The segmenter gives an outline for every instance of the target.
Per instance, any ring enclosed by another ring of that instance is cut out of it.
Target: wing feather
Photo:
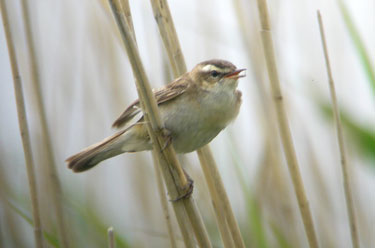
[[[162,104],[181,95],[186,92],[190,85],[190,81],[186,80],[182,83],[183,77],[180,77],[173,82],[162,88],[154,92],[155,97],[158,105]],[[141,112],[140,104],[139,103],[139,99],[135,100],[115,121],[112,126],[112,127],[116,128],[120,128],[127,124],[128,122]]]

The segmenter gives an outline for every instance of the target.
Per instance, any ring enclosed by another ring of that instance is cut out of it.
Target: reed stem
[[[39,115],[39,119],[41,130],[41,140],[45,156],[46,162],[44,170],[48,178],[51,189],[50,197],[52,200],[53,207],[55,212],[60,242],[62,247],[69,247],[68,237],[67,232],[64,215],[61,184],[57,172],[54,154],[52,149],[52,145],[49,127],[48,127],[45,106],[43,102],[39,73],[39,67],[37,61],[37,57],[35,49],[35,41],[32,34],[29,2],[28,0],[22,0],[23,21],[24,23],[26,35],[26,45],[29,52],[29,61],[32,87],[34,91],[36,101],[36,105]]]
[[[174,230],[173,230],[171,221],[171,217],[169,212],[168,203],[164,186],[160,169],[160,165],[157,156],[157,152],[155,149],[152,151],[152,155],[154,166],[156,179],[158,191],[163,212],[166,224],[170,242],[171,248],[176,248],[177,246]],[[120,4],[123,14],[124,14],[133,36],[136,43],[136,39],[134,27],[131,13],[129,1],[127,0],[121,0],[121,2],[117,2]]]
[[[221,201],[220,196],[216,189],[216,185],[214,177],[213,177],[209,175],[211,172],[208,166],[202,166],[202,168],[206,181],[212,200],[212,204],[215,212],[217,224],[218,227],[220,232],[224,247],[227,248],[235,247],[233,239],[229,230],[225,216],[225,214],[222,204],[218,204],[216,203]],[[199,150],[198,152],[201,165],[202,164],[207,165],[208,163],[205,159],[205,155],[199,154],[203,151]]]
[[[158,160],[157,155],[155,150],[153,150],[152,155],[154,161],[155,169],[158,191],[161,203],[164,216],[167,227],[168,235],[169,235],[170,245],[173,248],[177,248],[177,244],[176,242],[174,230],[172,226],[170,213],[169,210],[168,206],[168,202],[165,192],[166,194],[165,189],[163,184],[162,175],[160,170],[160,166]]]
[[[314,248],[318,247],[318,242],[315,231],[312,216],[303,183],[293,143],[291,133],[288,122],[287,115],[284,105],[276,63],[269,17],[267,4],[266,0],[257,0],[259,15],[261,26],[261,34],[264,51],[268,72],[272,95],[273,97],[274,107],[276,111],[280,134],[288,166],[298,203],[305,230],[310,247]]]
[[[351,234],[352,244],[353,248],[359,248],[359,238],[357,226],[356,221],[354,204],[352,196],[351,183],[351,179],[349,174],[345,148],[341,122],[339,109],[336,95],[335,86],[332,74],[329,57],[324,30],[323,22],[322,17],[318,9],[317,14],[318,22],[324,54],[330,92],[332,103],[334,117],[335,119],[337,136],[340,153],[341,164],[344,190],[347,208],[349,220]]]
[[[136,84],[140,102],[146,120],[147,129],[154,147],[157,151],[158,158],[160,163],[168,191],[172,199],[176,199],[183,195],[188,183],[183,171],[177,159],[176,155],[172,146],[168,146],[164,148],[168,138],[164,133],[163,124],[159,114],[158,109],[154,95],[150,87],[148,79],[146,75],[132,34],[129,25],[114,0],[109,0],[110,5],[118,27],[132,67],[134,75],[136,78]],[[192,202],[192,197],[181,199],[182,200],[173,201],[173,205],[186,247],[194,247],[194,241],[191,234],[185,226],[189,221],[192,225],[199,245],[201,247],[211,247],[208,237],[207,232],[202,224],[201,218],[197,213],[196,209],[191,209],[195,206]],[[185,209],[187,214],[188,218],[186,218]]]
[[[38,200],[36,179],[34,170],[35,166],[34,165],[31,144],[25,106],[24,98],[23,93],[21,76],[18,68],[18,64],[13,40],[9,24],[9,19],[7,11],[6,6],[5,0],[0,0],[0,6],[6,41],[8,46],[9,56],[13,79],[19,125],[20,132],[23,146],[24,154],[26,165],[27,174],[29,185],[30,196],[32,204],[32,212],[34,224],[33,226],[34,230],[35,246],[39,248],[43,246],[43,239],[39,206]]]
[[[113,227],[109,227],[107,231],[108,241],[108,248],[115,248],[115,244],[114,231]]]
[[[186,65],[176,32],[171,14],[166,0],[151,0],[153,10],[155,19],[158,25],[161,36],[170,61],[173,73],[176,78],[187,71]],[[214,180],[217,192],[224,200],[220,200],[213,195],[211,195],[214,206],[215,205],[219,207],[214,207],[217,223],[225,224],[220,220],[222,213],[216,212],[223,208],[228,227],[220,227],[219,230],[223,231],[229,228],[236,247],[245,247],[240,231],[224,187],[220,176],[213,178],[206,178],[206,182]],[[208,144],[206,146],[198,150],[198,155],[202,168],[210,169],[219,175],[218,169]],[[211,173],[205,173],[205,176],[211,177]],[[222,237],[227,236],[227,233],[221,233]],[[208,164],[201,164],[205,162]]]

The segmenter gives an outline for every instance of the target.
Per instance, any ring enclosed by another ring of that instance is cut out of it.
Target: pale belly
[[[165,126],[171,133],[172,139],[172,143],[177,153],[186,153],[194,151],[209,143],[214,138],[237,116],[241,101],[239,92],[228,96],[222,96],[223,99],[215,99],[215,101],[207,101],[211,104],[203,104],[194,100],[194,102],[188,101],[182,98],[177,102],[177,101],[170,104],[166,104],[160,108],[162,118]]]

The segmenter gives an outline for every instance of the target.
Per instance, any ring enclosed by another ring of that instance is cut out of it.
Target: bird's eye
[[[212,70],[214,71],[211,71],[211,76],[215,77],[219,76],[219,74],[216,70]]]

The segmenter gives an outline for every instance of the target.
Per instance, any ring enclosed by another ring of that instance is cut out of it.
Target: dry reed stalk
[[[114,231],[113,227],[109,227],[107,231],[108,241],[108,248],[115,248],[115,244]]]
[[[136,78],[136,84],[140,102],[146,121],[148,132],[156,150],[168,191],[173,200],[184,194],[184,190],[188,186],[188,182],[178,161],[176,155],[172,146],[168,146],[163,148],[167,141],[163,128],[163,124],[160,118],[157,105],[144,70],[137,48],[128,24],[123,14],[118,7],[119,5],[112,0],[109,0],[110,5],[118,27],[132,67],[134,75]],[[186,228],[186,224],[190,222],[192,226],[197,240],[200,247],[211,247],[207,232],[204,227],[202,220],[191,197],[172,202],[175,211],[178,223],[180,227],[186,247],[194,247],[194,240],[191,234]],[[187,214],[189,218],[186,219],[185,210]]]
[[[207,185],[212,199],[212,204],[216,215],[216,219],[217,223],[221,236],[222,241],[225,248],[229,248],[234,247],[234,241],[229,230],[224,213],[224,210],[220,207],[222,207],[222,204],[216,204],[216,203],[221,201],[220,196],[215,187],[215,180],[213,176],[207,175],[211,172],[208,170],[207,166],[202,166],[202,169],[205,176]],[[207,164],[207,161],[200,161],[206,158],[205,157],[204,155],[199,155],[200,162],[201,164],[203,163]],[[199,153],[202,151],[200,150],[197,152]]]
[[[257,83],[255,87],[259,90],[261,105],[265,113],[270,113],[269,109],[269,105],[270,105],[268,100],[269,94],[264,83],[265,81],[265,74],[263,73],[265,70],[265,64],[264,57],[260,54],[262,53],[261,49],[260,38],[258,33],[256,33],[256,22],[253,20],[248,20],[247,18],[249,15],[249,9],[245,8],[241,0],[234,0],[233,4],[235,8],[237,20],[240,27],[241,35],[243,43],[247,49],[244,51],[247,53],[247,57],[252,61],[252,70],[254,73],[255,79]],[[263,121],[266,126],[268,123],[273,124],[273,121]],[[268,128],[267,130],[275,130]]]
[[[9,18],[7,13],[5,0],[0,0],[0,6],[2,18],[9,55],[10,62],[13,78],[19,125],[21,135],[28,178],[30,195],[32,204],[32,212],[34,224],[34,230],[35,246],[39,248],[39,247],[43,247],[43,239],[40,214],[38,200],[37,191],[37,187],[34,169],[34,165],[31,144],[26,115],[25,104],[23,94],[22,84],[20,72],[19,72],[15,49],[11,32],[9,24]]]
[[[199,247],[206,248],[211,248],[212,246],[211,242],[209,239],[208,233],[205,227],[204,223],[197,206],[193,198],[189,197],[188,199],[184,199],[184,204],[185,210],[190,220],[191,225],[195,235]]]
[[[282,235],[286,238],[287,242],[293,247],[299,247],[303,241],[300,236],[303,235],[303,231],[301,232],[297,224],[299,219],[298,211],[298,207],[292,204],[293,194],[286,179],[287,172],[282,165],[281,160],[281,153],[280,149],[273,150],[274,146],[268,141],[264,146],[263,154],[258,169],[255,179],[254,194],[254,198],[255,204],[259,204],[260,213],[264,214],[263,220],[268,219],[272,229],[276,226]],[[282,228],[286,226],[289,228]]]
[[[177,77],[181,75],[187,71],[187,67],[186,66],[184,57],[181,49],[176,31],[174,25],[167,1],[163,0],[150,0],[156,22],[157,22],[163,43],[166,48],[167,53],[171,67],[175,77]]]
[[[257,0],[259,15],[261,26],[261,34],[270,83],[271,85],[271,90],[273,97],[274,106],[276,111],[280,133],[281,138],[290,174],[297,199],[309,245],[312,248],[318,247],[318,242],[314,228],[312,216],[303,183],[293,143],[285,109],[277,69],[269,18],[268,10],[266,0]]]
[[[182,53],[177,35],[167,1],[163,0],[151,0],[154,16],[158,25],[161,36],[170,61],[171,66],[175,77],[179,76],[187,71],[185,61]],[[206,166],[205,170],[210,171],[210,173],[205,173],[205,176],[219,175],[217,177],[208,179],[206,177],[206,181],[214,180],[217,194],[221,196],[222,200],[213,203],[219,207],[213,209],[215,210],[223,209],[227,221],[228,227],[220,227],[219,230],[224,230],[229,228],[236,247],[245,247],[240,231],[224,187],[216,164],[208,145],[207,145],[199,150],[198,154],[201,164],[202,168]],[[218,224],[221,223],[220,218],[221,213],[215,212]],[[217,199],[213,195],[211,200],[215,201]],[[222,236],[226,236],[226,234],[222,234]],[[207,163],[201,163],[205,161]]]
[[[296,219],[291,204],[292,203],[287,180],[286,175],[282,167],[283,163],[281,157],[280,142],[277,132],[277,122],[276,117],[272,108],[272,102],[270,94],[266,84],[265,72],[266,68],[265,60],[262,54],[260,34],[257,31],[256,15],[249,14],[250,9],[254,6],[245,6],[243,1],[239,0],[234,0],[234,4],[243,42],[246,47],[245,51],[252,64],[252,68],[255,78],[258,95],[261,105],[261,113],[258,118],[262,127],[263,135],[265,138],[264,153],[265,155],[260,164],[256,182],[255,195],[256,200],[260,202],[262,211],[271,214],[274,223],[280,227],[289,225],[289,229],[279,229],[286,237],[292,237],[289,242],[298,246],[296,231]],[[256,4],[255,2],[250,5]]]
[[[151,219],[152,214],[153,204],[151,204],[152,200],[148,195],[146,191],[149,191],[152,187],[149,186],[153,183],[149,180],[145,180],[140,186],[135,189],[136,191],[135,193],[137,197],[139,197],[142,203],[142,209],[140,209],[146,219]],[[135,33],[132,16],[131,14],[130,5],[128,0],[117,0],[116,3],[121,11],[124,15],[134,39],[136,45],[138,46]],[[132,169],[135,175],[134,180],[137,181],[140,177],[144,178],[146,170],[150,169],[145,167],[139,166],[134,166]],[[157,184],[158,188],[159,197],[163,197],[160,195],[163,194],[164,198],[167,200],[165,196],[165,191],[160,191],[161,189],[163,190],[165,189]],[[137,164],[142,163],[144,164],[146,162],[139,156],[137,156]],[[170,221],[169,214],[166,218],[164,210],[162,203],[162,207],[165,221]],[[156,167],[155,160],[153,160],[154,163],[154,170]],[[160,175],[155,172],[155,176],[157,177]],[[118,63],[115,59],[112,63]],[[158,177],[155,182],[159,183]],[[171,226],[167,222],[167,227]],[[168,204],[166,201],[165,204]],[[116,25],[114,28],[116,29]],[[152,156],[153,159],[155,158]],[[136,80],[136,78],[133,79]]]
[[[130,5],[128,0],[118,0],[114,3],[117,5],[117,8],[121,9],[121,13],[124,15],[134,39],[135,43],[137,43],[135,33],[132,16],[131,14]]]
[[[169,214],[168,201],[166,195],[166,193],[163,182],[162,175],[160,170],[160,166],[156,149],[152,150],[152,155],[154,166],[156,179],[158,191],[162,208],[163,213],[165,220],[169,237],[170,244],[172,248],[176,248],[177,246],[173,227],[172,226],[170,212]],[[124,14],[133,36],[135,43],[136,41],[136,37],[132,18],[129,1],[127,0],[122,0],[117,3],[122,10],[123,14]]]
[[[337,136],[340,153],[343,181],[344,190],[349,220],[351,234],[352,244],[353,248],[359,248],[359,242],[358,231],[356,221],[354,204],[352,196],[351,183],[351,179],[348,171],[348,167],[343,135],[339,109],[338,107],[336,94],[334,82],[332,74],[326,41],[322,19],[320,12],[321,11],[317,11],[317,15],[322,44],[323,48],[328,79],[333,110],[336,126]]]
[[[332,234],[330,230],[334,228],[333,222],[327,221],[330,217],[334,215],[334,212],[332,198],[329,193],[328,185],[323,175],[324,171],[320,170],[320,163],[319,158],[315,152],[313,147],[310,141],[308,143],[308,149],[309,153],[308,155],[309,167],[311,170],[311,179],[314,183],[314,186],[319,195],[319,205],[316,212],[316,217],[319,228],[317,231],[319,232],[320,243],[322,247],[338,247],[337,240]]]
[[[11,188],[11,178],[6,174],[4,160],[4,154],[0,150],[0,156],[3,160],[0,160],[0,210],[1,208],[0,214],[4,217],[0,221],[0,225],[6,227],[7,234],[6,238],[4,231],[0,229],[0,247],[7,247],[3,244],[7,243],[9,245],[8,239],[14,247],[22,247],[23,234],[19,230],[18,223],[14,212],[9,205],[8,197],[15,193],[10,190]]]
[[[218,195],[221,197],[217,203],[220,204],[225,216],[227,222],[228,228],[232,236],[233,242],[234,240],[235,247],[245,247],[245,245],[237,222],[230,204],[230,201],[227,194],[221,177],[210,148],[207,145],[197,151],[200,160],[207,162],[205,163],[201,163],[202,169],[207,171],[209,173],[205,173],[206,181],[212,180],[215,185],[214,185]]]
[[[155,166],[155,170],[157,183],[158,191],[160,198],[161,203],[164,216],[166,222],[168,235],[169,235],[170,245],[173,248],[177,248],[177,245],[175,237],[174,230],[172,226],[170,212],[169,214],[168,201],[165,193],[165,189],[163,184],[162,175],[160,169],[160,167],[155,149],[152,152],[153,161]]]
[[[40,71],[37,61],[37,57],[35,49],[36,44],[32,34],[29,3],[30,2],[26,0],[21,1],[22,6],[23,18],[26,34],[26,45],[29,52],[29,62],[30,66],[32,89],[33,87],[37,105],[37,109],[39,113],[39,120],[41,128],[41,139],[46,161],[45,171],[48,178],[52,193],[49,194],[52,199],[53,207],[55,212],[59,236],[62,247],[69,247],[66,225],[65,224],[63,208],[62,191],[60,181],[57,173],[54,155],[52,149],[52,145],[50,133],[47,122],[46,112],[43,101],[41,90],[39,73]]]
[[[265,83],[266,81],[264,72],[266,68],[264,57],[262,55],[260,40],[261,39],[256,31],[256,22],[254,21],[250,22],[250,25],[247,25],[249,22],[246,18],[246,15],[248,15],[248,11],[240,0],[234,0],[234,6],[236,11],[236,15],[240,26],[242,39],[244,44],[247,48],[245,51],[248,57],[253,63],[253,70],[255,77],[255,81],[257,82],[256,87],[258,91],[261,103],[262,110],[261,111],[262,114],[259,117],[262,122],[261,125],[264,129],[266,140],[267,145],[271,145],[275,152],[275,153],[279,153],[279,141],[276,137],[277,137],[277,132],[276,119],[271,107],[270,95]],[[279,171],[279,166],[275,166],[273,167],[268,167]]]
[[[133,21],[131,13],[130,5],[128,0],[119,0],[119,4],[122,10],[123,14],[124,14],[130,28],[134,36],[134,40],[136,41],[135,32],[134,28]]]

